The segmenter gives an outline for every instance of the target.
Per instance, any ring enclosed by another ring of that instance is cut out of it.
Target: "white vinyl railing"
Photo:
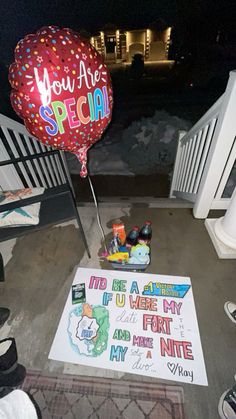
[[[30,135],[23,125],[1,114],[0,115],[0,162],[7,162],[9,163],[0,167],[0,189],[5,190],[14,190],[14,189],[38,187],[52,188],[66,183],[64,172],[65,169],[70,181],[68,169],[65,160],[64,153],[61,152],[62,161],[57,154],[46,155],[47,151],[52,151],[52,148],[45,146]],[[33,158],[29,160],[25,159],[28,156]]]
[[[221,96],[202,118],[191,128],[189,132],[180,132],[170,194],[171,198],[176,197],[188,200],[195,203],[193,211],[196,218],[206,218],[210,209],[227,209],[230,199],[224,199],[222,196],[232,168],[236,159],[236,146],[235,142],[236,130],[236,72],[231,72],[225,93]]]
[[[217,101],[199,121],[192,128],[188,133],[180,132],[178,145],[175,163],[174,174],[171,187],[170,195],[171,197],[175,196],[187,199],[192,202],[195,202],[200,182],[207,156],[212,140],[215,127],[218,119],[223,97],[220,97]]]

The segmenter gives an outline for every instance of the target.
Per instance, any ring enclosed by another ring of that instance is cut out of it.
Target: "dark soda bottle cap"
[[[150,225],[152,224],[151,221],[147,220],[146,222],[145,220],[145,224]]]
[[[134,226],[132,229],[132,230],[139,231],[139,227],[138,226]]]

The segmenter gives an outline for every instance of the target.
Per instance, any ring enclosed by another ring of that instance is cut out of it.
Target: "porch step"
[[[127,207],[138,206],[142,207],[144,206],[150,208],[193,208],[193,203],[189,201],[180,199],[170,198],[155,198],[150,196],[142,197],[125,197],[119,196],[121,197],[99,197],[98,203],[100,207],[106,207],[110,206],[117,207]],[[82,202],[77,202],[77,206],[80,207],[88,206],[89,207],[94,206],[94,202],[88,201],[84,201]]]

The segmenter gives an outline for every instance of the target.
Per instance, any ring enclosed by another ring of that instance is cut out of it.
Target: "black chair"
[[[8,227],[4,227],[0,228],[0,242],[24,235],[31,232],[53,225],[76,218],[85,248],[89,258],[91,257],[84,231],[76,204],[74,193],[72,189],[71,182],[60,151],[38,145],[37,148],[41,151],[34,154],[25,155],[18,153],[19,157],[12,156],[9,160],[0,161],[0,168],[6,166],[13,165],[23,180],[22,172],[24,167],[24,173],[28,173],[30,177],[29,164],[30,161],[30,168],[35,170],[34,176],[36,176],[38,170],[43,171],[43,167],[48,167],[50,160],[47,158],[53,158],[54,166],[50,167],[51,175],[53,167],[55,168],[55,164],[59,167],[61,174],[61,184],[51,187],[47,187],[43,194],[0,205],[0,213],[36,203],[41,201],[40,216],[40,221],[38,225],[32,226]],[[0,281],[4,281],[4,274],[2,258],[0,256]],[[46,186],[42,184],[41,186]]]

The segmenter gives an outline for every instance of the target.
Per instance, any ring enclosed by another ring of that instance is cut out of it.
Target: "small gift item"
[[[138,245],[132,247],[131,250],[130,257],[128,262],[129,264],[148,265],[150,262],[150,258],[149,253],[150,255],[150,250],[149,246],[145,245],[138,244]]]
[[[113,224],[112,227],[113,231],[113,235],[114,237],[118,237],[121,245],[124,245],[126,238],[125,228],[124,223],[121,223],[117,224]]]
[[[151,222],[150,221],[146,221],[144,225],[141,229],[139,233],[138,239],[138,243],[140,244],[144,244],[148,245],[151,242],[152,234]]]
[[[121,244],[120,240],[118,236],[119,235],[115,236],[114,236],[111,241],[108,248],[108,251],[110,255],[115,253],[119,252],[119,248]]]
[[[139,235],[139,228],[138,226],[134,226],[130,232],[129,233],[126,239],[126,247],[128,247],[135,246],[137,243]]]
[[[110,262],[117,262],[123,264],[128,262],[129,258],[129,253],[127,252],[118,252],[111,255],[107,256],[107,260]]]

